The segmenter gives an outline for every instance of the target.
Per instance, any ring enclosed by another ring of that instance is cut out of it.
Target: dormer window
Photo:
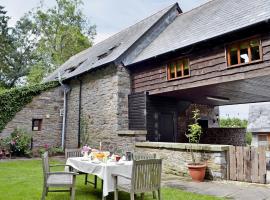
[[[167,79],[170,80],[186,77],[190,76],[190,73],[189,60],[185,58],[185,59],[176,60],[171,62],[167,65]]]
[[[228,46],[227,51],[227,65],[230,67],[232,67],[240,65],[248,64],[262,60],[262,52],[261,41],[258,39],[250,39],[252,40],[248,40],[232,44],[233,45]]]

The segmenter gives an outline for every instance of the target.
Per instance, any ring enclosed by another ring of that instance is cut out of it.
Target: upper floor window
[[[188,59],[179,59],[181,60],[177,60],[170,62],[167,66],[167,79],[170,80],[185,77],[190,76],[190,72],[189,61]]]
[[[252,63],[253,62],[262,60],[262,52],[261,41],[258,39],[250,39],[252,40],[248,40],[233,44],[227,47],[227,60],[228,66],[234,66]]]

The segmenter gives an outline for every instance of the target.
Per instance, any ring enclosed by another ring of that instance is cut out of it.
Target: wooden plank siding
[[[129,126],[129,130],[146,130],[146,107],[147,95],[145,92],[142,92],[138,93],[134,93],[128,96],[128,108]]]
[[[155,94],[177,90],[185,89],[205,85],[237,80],[265,75],[266,73],[270,74],[270,34],[268,33],[261,37],[262,47],[263,61],[246,65],[239,67],[234,67],[228,68],[227,65],[225,53],[225,45],[223,44],[209,50],[202,50],[194,53],[188,56],[190,63],[190,77],[169,81],[167,80],[166,65],[169,61],[166,61],[158,65],[145,65],[137,68],[136,66],[131,70],[132,88],[132,92],[138,92],[147,91],[151,94]]]

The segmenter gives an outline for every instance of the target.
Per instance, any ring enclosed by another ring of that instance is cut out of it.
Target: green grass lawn
[[[42,167],[40,160],[35,160],[17,161],[13,160],[11,161],[0,161],[0,200],[36,200],[40,199],[42,191],[43,182]],[[222,200],[219,198],[201,195],[191,193],[180,190],[167,188],[162,188],[162,194],[163,200]],[[101,192],[100,188],[95,190],[91,185],[84,186],[84,176],[78,176],[77,180],[76,189],[76,200],[96,200],[101,199]],[[49,200],[69,200],[69,193],[49,193],[46,199]],[[123,193],[119,192],[119,200],[129,200],[129,196],[127,193]],[[145,200],[149,200],[153,198],[150,193],[146,195]],[[113,200],[113,194],[110,194],[108,200]],[[50,163],[52,164],[58,163],[55,161]]]

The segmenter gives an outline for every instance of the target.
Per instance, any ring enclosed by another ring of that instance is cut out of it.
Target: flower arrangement
[[[88,159],[88,153],[91,149],[88,145],[84,145],[82,148],[81,152],[83,155],[84,159]]]
[[[88,153],[91,149],[88,145],[84,145],[82,148],[81,153],[83,154]]]

